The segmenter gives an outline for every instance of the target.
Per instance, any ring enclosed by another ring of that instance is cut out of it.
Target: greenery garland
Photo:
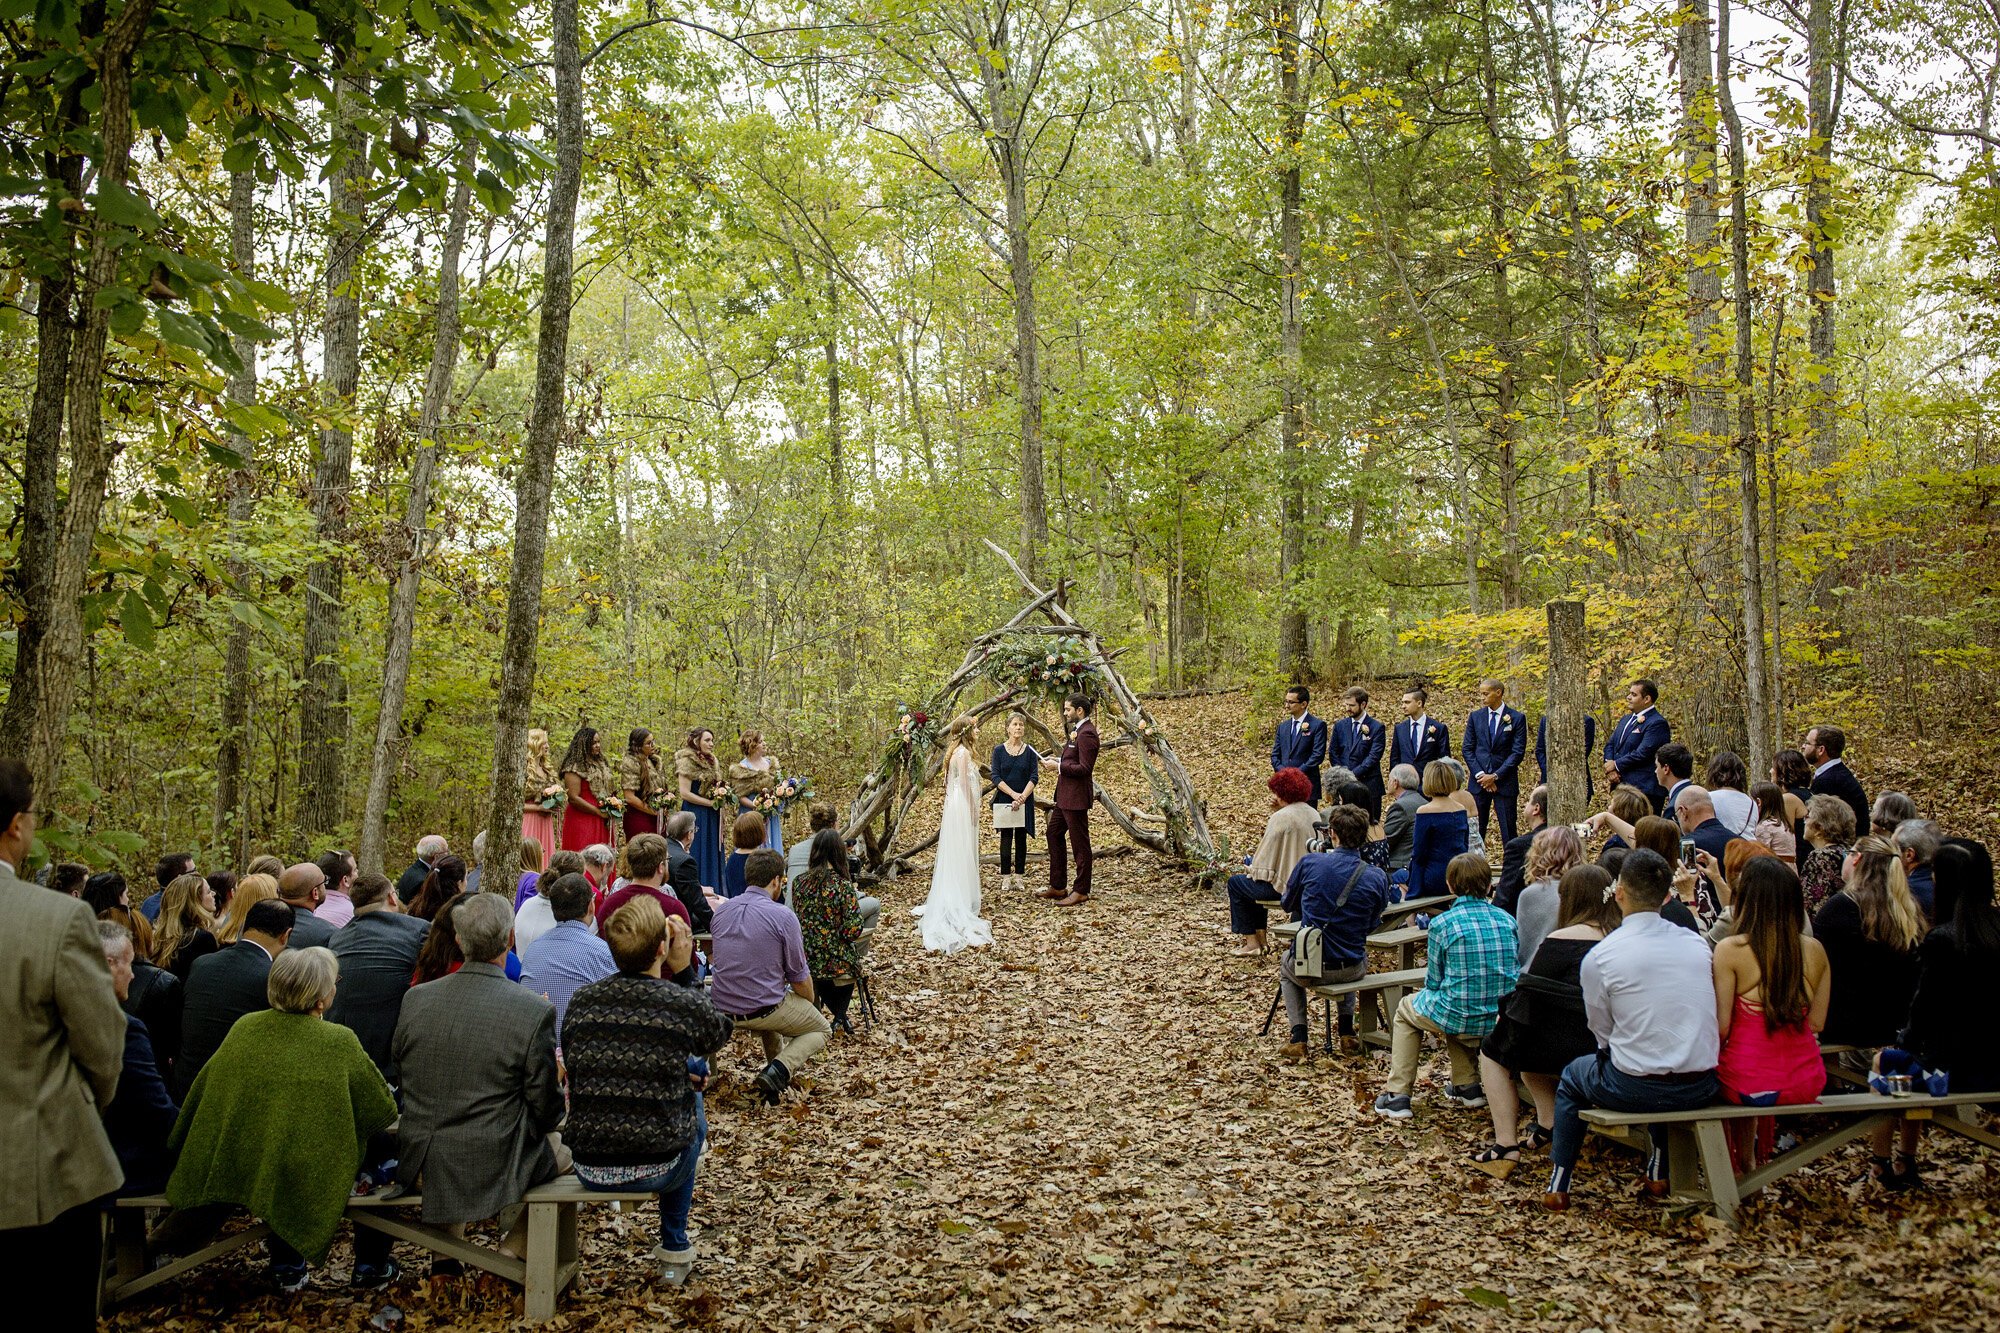
[[[1090,651],[1081,637],[1015,634],[998,639],[982,664],[982,674],[997,686],[1018,691],[1057,704],[1073,692],[1081,692],[1095,701],[1103,694],[1102,670],[1090,660]]]

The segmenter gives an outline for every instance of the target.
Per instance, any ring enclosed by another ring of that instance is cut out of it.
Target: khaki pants
[[[736,1029],[757,1032],[761,1038],[766,1059],[776,1059],[792,1075],[823,1048],[831,1032],[830,1024],[816,1005],[794,994],[789,994],[772,1012],[757,1018],[735,1020]]]
[[[1427,1032],[1444,1038],[1450,1061],[1452,1083],[1458,1085],[1478,1084],[1478,1039],[1448,1034],[1413,1007],[1414,994],[1405,995],[1398,1005],[1392,1023],[1391,1070],[1385,1088],[1387,1093],[1408,1096],[1412,1091],[1422,1047],[1422,1034]]]

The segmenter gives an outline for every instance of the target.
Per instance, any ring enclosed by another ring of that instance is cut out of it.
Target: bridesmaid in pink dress
[[[1745,1105],[1793,1105],[1815,1102],[1825,1088],[1826,1073],[1816,1037],[1826,1020],[1830,995],[1830,969],[1824,946],[1804,934],[1803,896],[1796,873],[1775,856],[1759,855],[1742,865],[1735,884],[1717,883],[1730,905],[1735,932],[1717,945],[1713,963],[1719,1031],[1723,1039],[1716,1073],[1726,1099]],[[1739,1170],[1750,1170],[1771,1151],[1776,1121],[1765,1117],[1730,1122],[1732,1156]]]
[[[552,763],[547,731],[533,727],[528,733],[526,758],[524,763],[522,836],[525,841],[533,841],[541,847],[543,865],[558,848],[556,813],[542,805],[545,800],[563,791],[563,785]]]
[[[577,731],[564,756],[561,766],[562,780],[568,794],[568,802],[564,809],[561,836],[561,849],[581,851],[595,844],[609,844],[611,840],[609,823],[602,804],[604,797],[615,794],[615,780],[603,755],[601,743],[594,728],[583,726]]]

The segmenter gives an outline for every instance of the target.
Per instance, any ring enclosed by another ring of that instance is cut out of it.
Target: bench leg
[[[560,1206],[554,1203],[529,1203],[524,1288],[524,1320],[531,1325],[546,1322],[554,1317],[558,1290]]]
[[[1695,1197],[1700,1195],[1699,1154],[1697,1141],[1686,1125],[1675,1123],[1664,1127],[1668,1158],[1667,1162],[1670,1191],[1676,1196]]]
[[[1694,1136],[1698,1146],[1708,1191],[1719,1219],[1732,1227],[1736,1225],[1739,1200],[1738,1182],[1730,1156],[1725,1128],[1721,1121],[1705,1120],[1694,1123]]]

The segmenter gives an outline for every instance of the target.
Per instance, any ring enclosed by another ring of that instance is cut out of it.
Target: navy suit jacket
[[[1361,783],[1379,796],[1383,791],[1382,761],[1388,741],[1388,724],[1371,716],[1365,716],[1361,719],[1341,718],[1333,724],[1328,752],[1329,763],[1349,768]]]
[[[1537,764],[1543,783],[1547,783],[1549,775],[1547,756],[1547,713],[1539,720],[1535,750]],[[1597,747],[1595,715],[1587,712],[1584,716],[1585,730],[1585,748],[1586,756]],[[1595,766],[1585,762],[1587,799],[1594,799]]]
[[[1325,762],[1327,747],[1327,723],[1308,713],[1297,720],[1287,717],[1279,722],[1272,750],[1272,766],[1274,771],[1286,767],[1297,767],[1312,774]],[[1297,723],[1304,723],[1303,735]]]
[[[1451,755],[1448,726],[1434,718],[1428,719],[1427,727],[1418,744],[1412,745],[1410,736],[1411,720],[1406,718],[1392,725],[1389,760],[1391,767],[1403,763],[1412,764],[1421,776],[1426,765],[1434,760]]]
[[[1846,802],[1855,811],[1857,836],[1865,836],[1871,825],[1872,808],[1864,788],[1844,762],[1836,761],[1825,773],[1816,774],[1810,782],[1810,793],[1832,795]]]
[[[1654,708],[1649,708],[1641,721],[1639,715],[1628,713],[1615,725],[1603,752],[1605,759],[1616,764],[1621,783],[1630,786],[1655,800],[1662,794],[1654,775],[1655,757],[1658,750],[1672,739],[1671,724]]]
[[[1503,706],[1501,724],[1493,727],[1490,711],[1482,706],[1469,716],[1464,736],[1463,754],[1471,777],[1475,779],[1481,771],[1497,777],[1500,791],[1518,790],[1518,770],[1526,752],[1526,731],[1525,716],[1519,709]]]

